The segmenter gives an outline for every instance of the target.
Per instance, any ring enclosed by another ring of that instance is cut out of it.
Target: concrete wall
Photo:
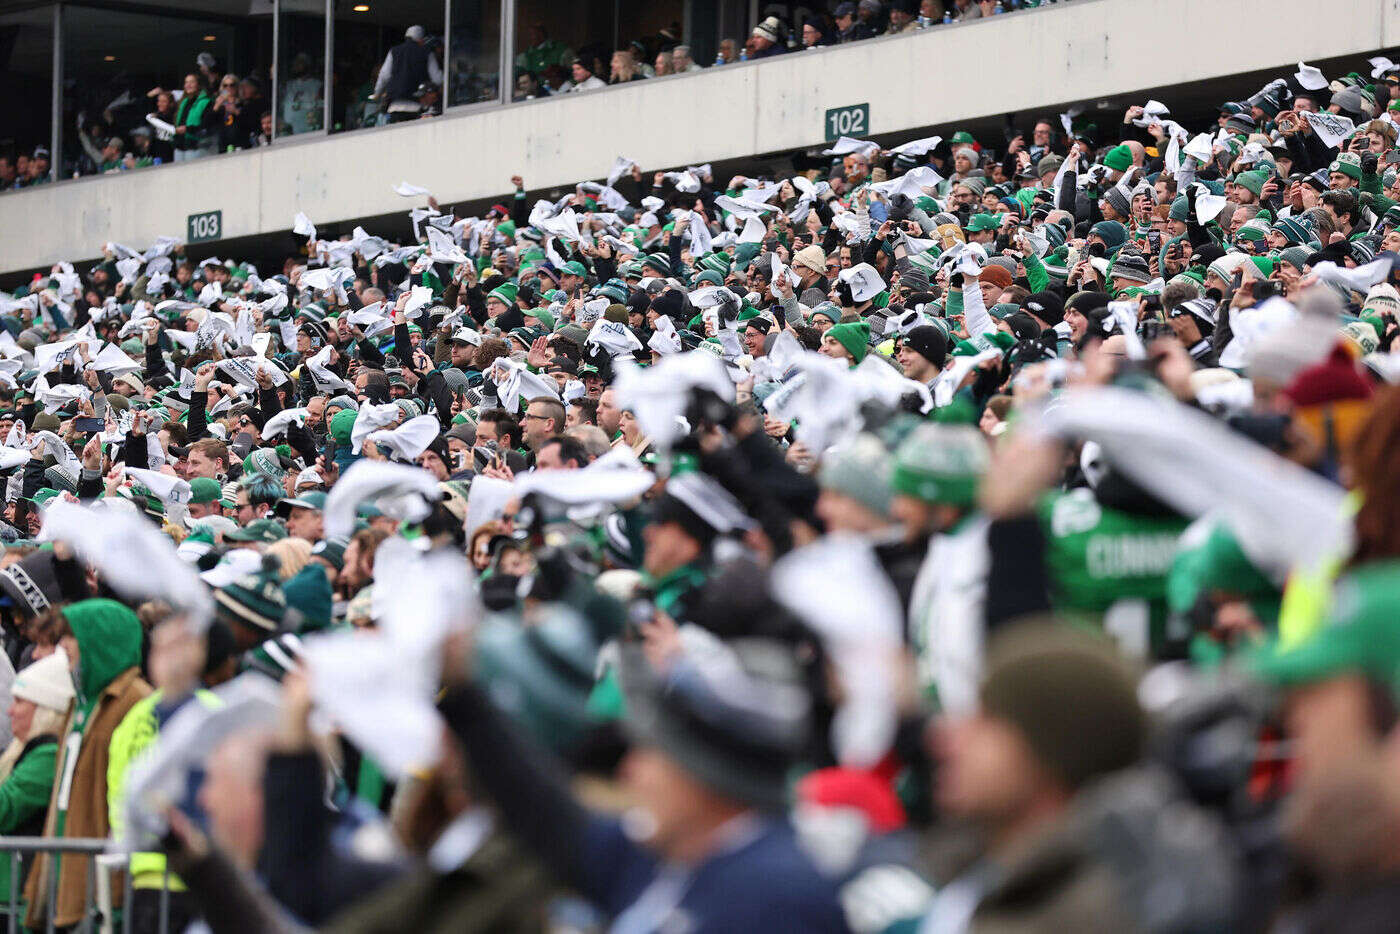
[[[275,147],[109,177],[78,180],[0,196],[0,273],[96,255],[108,239],[140,247],[160,235],[184,237],[188,214],[222,209],[225,239],[286,230],[298,209],[318,223],[394,213],[423,201],[400,198],[389,189],[401,179],[430,188],[444,203],[490,197],[508,189],[508,177],[519,172],[533,190],[604,175],[617,154],[625,154],[649,169],[801,148],[821,142],[826,108],[869,102],[872,136],[1146,88],[1155,88],[1313,61],[1400,45],[1400,0],[1349,0],[1319,8],[1314,0],[1076,0],[1067,4],[903,36],[632,84],[627,87],[531,102],[406,125],[279,144]],[[1300,29],[1293,24],[1316,22],[1320,28]]]

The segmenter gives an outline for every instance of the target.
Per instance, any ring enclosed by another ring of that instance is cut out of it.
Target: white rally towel
[[[386,449],[405,460],[414,461],[423,453],[436,437],[441,427],[436,416],[425,414],[414,418],[393,429],[382,429],[370,433],[365,440],[374,443],[381,449]]]
[[[351,449],[353,454],[359,454],[364,440],[373,432],[392,424],[401,414],[400,408],[394,403],[364,404],[358,408],[351,434]]]

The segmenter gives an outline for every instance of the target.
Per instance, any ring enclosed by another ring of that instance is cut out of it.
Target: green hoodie
[[[141,660],[142,629],[139,620],[133,611],[115,600],[99,598],[80,601],[62,611],[77,642],[80,656],[75,679],[76,701],[75,730],[82,730],[106,687],[126,670],[139,665]]]
[[[71,781],[71,771],[75,769],[82,746],[81,737],[106,688],[124,672],[139,665],[141,658],[142,627],[135,613],[125,606],[111,599],[99,598],[76,602],[62,611],[77,642],[79,657],[75,680],[76,699],[72,727],[60,753],[61,766],[57,774],[60,782]],[[55,803],[54,837],[62,837],[65,833],[68,807]],[[56,870],[61,857],[54,855]]]

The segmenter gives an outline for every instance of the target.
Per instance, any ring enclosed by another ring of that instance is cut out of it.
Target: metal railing
[[[16,934],[20,931],[27,908],[22,901],[28,867],[22,869],[25,857],[43,854],[72,854],[89,857],[87,864],[87,886],[82,919],[69,929],[87,934],[132,934],[132,882],[128,867],[130,853],[113,849],[113,841],[96,838],[0,837],[0,870],[7,874],[10,885],[9,903],[0,906],[0,913],[4,913],[6,934]],[[46,902],[44,934],[53,934],[60,864],[51,860],[48,865]],[[170,911],[169,871],[167,866],[161,890],[158,929],[159,934],[168,934]],[[123,910],[118,913],[113,900],[113,876],[120,872],[123,897],[121,903]]]

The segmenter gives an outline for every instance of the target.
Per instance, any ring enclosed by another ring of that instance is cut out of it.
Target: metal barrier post
[[[17,851],[11,850],[9,864],[10,884],[10,895],[9,916],[7,924],[7,934],[16,934],[18,922],[17,917],[18,900],[16,888],[17,887],[19,855]]]
[[[167,934],[169,921],[169,904],[170,890],[169,886],[170,878],[168,859],[167,858],[163,871],[162,887],[159,916],[159,928],[160,934]]]
[[[49,865],[50,879],[47,895],[48,902],[46,914],[45,927],[46,934],[54,934],[55,927],[56,897],[59,875],[59,860],[51,857]]]
[[[87,865],[86,880],[85,910],[82,928],[88,934],[93,934],[93,918],[96,910],[94,901],[95,897],[95,861],[90,857],[85,860]]]
[[[132,934],[132,908],[134,897],[133,877],[128,863],[124,868],[123,880],[123,898],[122,902],[123,930],[124,934]]]
[[[48,885],[45,897],[46,913],[43,930],[51,934],[56,928],[57,890],[62,868],[57,858],[63,855],[86,860],[86,899],[81,921],[68,930],[95,932],[101,927],[104,933],[112,929],[107,922],[111,914],[110,909],[101,907],[96,900],[105,887],[97,873],[107,871],[106,862],[114,858],[107,853],[110,841],[100,838],[0,837],[0,853],[8,854],[11,889],[8,908],[9,916],[5,928],[8,933],[23,930],[19,914],[22,896],[21,883],[22,854],[48,854],[52,862],[45,868]],[[124,865],[126,860],[124,855],[116,854],[115,859]]]
[[[126,866],[128,859],[127,854],[120,853],[105,853],[94,858],[97,866],[96,879],[97,890],[95,904],[100,922],[98,930],[103,934],[115,934],[115,911],[112,888],[112,874],[120,871]]]

